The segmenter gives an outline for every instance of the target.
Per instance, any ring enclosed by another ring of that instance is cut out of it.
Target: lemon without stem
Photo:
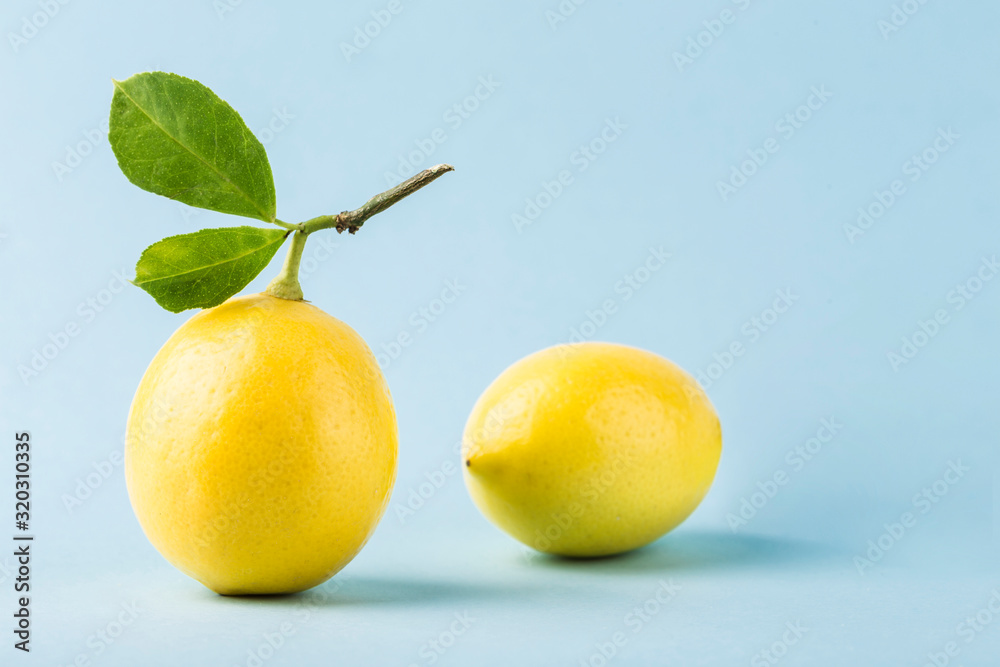
[[[721,453],[721,428],[715,411],[698,383],[679,367],[658,355],[623,345],[603,343],[556,346],[528,356],[505,370],[486,390],[474,406],[463,437],[464,478],[474,502],[491,521],[523,543],[540,551],[569,556],[601,556],[623,552],[648,544],[680,524],[699,504],[711,485]]]
[[[167,560],[214,591],[224,594],[266,594],[298,592],[325,581],[350,561],[366,542],[383,513],[395,478],[397,451],[396,418],[387,385],[369,347],[351,328],[308,303],[260,294],[233,298],[219,306],[198,313],[178,329],[153,359],[139,386],[129,415],[125,462],[128,490],[135,513],[148,538]]]

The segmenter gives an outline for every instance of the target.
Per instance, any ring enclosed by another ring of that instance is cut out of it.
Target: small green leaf
[[[175,74],[148,71],[114,83],[115,89],[111,105],[109,140],[122,171],[132,183],[148,191],[198,207],[273,222],[276,216],[276,202],[272,173],[264,148],[234,109],[201,83]]]
[[[206,308],[218,305],[241,290],[263,270],[273,257],[289,232],[284,230],[244,226],[238,227],[211,229],[166,238],[146,248],[137,263],[134,284],[151,294],[159,305],[173,313],[192,308]]]

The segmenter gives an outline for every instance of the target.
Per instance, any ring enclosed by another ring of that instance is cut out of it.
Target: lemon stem
[[[303,300],[303,293],[298,278],[299,268],[307,234],[300,230],[292,233],[291,243],[280,273],[271,282],[265,291],[268,294],[280,298],[291,300]]]
[[[292,230],[292,241],[280,273],[271,282],[264,292],[276,297],[292,300],[303,300],[303,293],[298,278],[299,268],[306,239],[309,234],[322,229],[335,228],[340,233],[347,231],[352,235],[371,217],[383,211],[432,182],[444,174],[454,170],[451,165],[440,164],[423,171],[392,188],[369,199],[364,205],[353,211],[345,211],[335,215],[326,215],[317,217],[296,225],[281,222],[281,226]]]
[[[320,216],[303,223],[303,230],[307,233],[332,227],[342,234],[345,230],[353,235],[364,223],[367,219],[383,211],[432,182],[442,175],[454,170],[452,166],[445,164],[440,164],[423,171],[394,187],[369,199],[365,204],[353,211],[347,211],[334,215]]]

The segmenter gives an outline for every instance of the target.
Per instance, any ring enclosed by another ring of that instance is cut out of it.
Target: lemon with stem
[[[148,538],[167,560],[214,591],[227,595],[294,593],[322,583],[346,565],[366,543],[385,510],[395,478],[398,440],[395,412],[386,381],[369,347],[352,328],[304,300],[297,275],[307,235],[329,227],[353,233],[369,218],[448,171],[449,165],[439,165],[376,197],[357,210],[288,226],[293,239],[281,271],[264,294],[239,296],[198,313],[178,329],[156,355],[140,382],[129,415],[125,461],[126,480],[133,509]]]

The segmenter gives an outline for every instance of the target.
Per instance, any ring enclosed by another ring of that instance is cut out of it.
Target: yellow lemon
[[[307,589],[328,579],[349,562],[365,544],[385,510],[395,476],[397,455],[396,417],[386,382],[368,346],[351,328],[308,303],[260,294],[236,298],[197,314],[178,329],[153,359],[136,392],[128,421],[125,465],[129,495],[136,515],[148,538],[167,560],[214,591],[225,595],[290,593]]]
[[[463,436],[464,479],[475,504],[492,522],[523,543],[544,552],[569,556],[590,557],[620,553],[650,543],[680,524],[696,508],[711,486],[721,453],[721,427],[714,408],[697,382],[675,364],[653,353],[622,345],[594,342],[553,347],[533,354],[508,367],[486,390],[474,406]]]

